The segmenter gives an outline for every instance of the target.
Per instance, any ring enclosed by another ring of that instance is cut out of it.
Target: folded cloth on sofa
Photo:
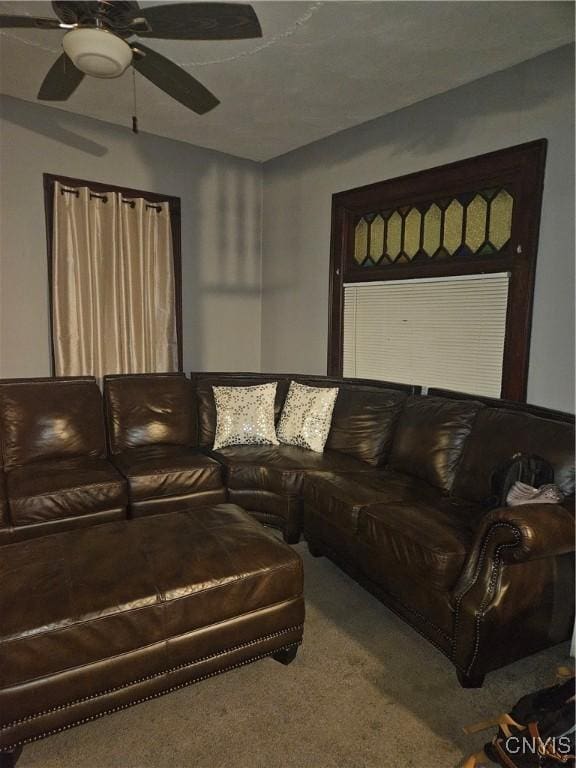
[[[508,506],[515,506],[533,503],[545,503],[558,504],[564,499],[563,495],[558,486],[551,484],[542,485],[539,489],[517,480],[510,490],[506,498],[506,502]]]

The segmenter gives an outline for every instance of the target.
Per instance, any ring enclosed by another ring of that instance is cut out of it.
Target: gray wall
[[[543,137],[549,140],[536,284],[528,391],[528,402],[573,411],[574,400],[574,47],[568,46],[285,155],[264,165],[263,291],[262,304],[262,370],[319,373],[326,372],[330,219],[331,194],[340,191]]]
[[[42,172],[47,172],[180,196],[182,205],[183,327],[184,370],[260,369],[261,264],[260,259],[261,207],[261,165],[144,133],[134,136],[128,129],[4,96],[0,100],[0,377],[49,375],[48,286]]]
[[[183,305],[185,370],[286,370],[325,373],[327,341],[329,244],[331,195],[335,192],[542,137],[549,141],[536,285],[528,401],[568,410],[574,409],[574,124],[573,46],[564,48],[285,155],[262,166],[215,152],[144,134],[134,136],[123,128],[8,97],[0,97],[0,376],[29,376],[49,374],[48,300],[42,172],[51,172],[181,196],[183,220]]]

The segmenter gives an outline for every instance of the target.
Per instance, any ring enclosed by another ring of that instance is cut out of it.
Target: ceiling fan
[[[218,105],[219,101],[205,86],[169,59],[139,42],[128,42],[131,37],[182,40],[234,40],[262,37],[262,31],[257,17],[252,7],[245,3],[203,2],[168,4],[142,8],[133,0],[97,0],[81,1],[55,0],[51,4],[58,18],[36,18],[28,16],[0,15],[0,28],[26,28],[48,30],[67,30],[62,40],[63,52],[50,69],[39,90],[38,99],[52,101],[65,101],[72,95],[86,74],[102,78],[112,78],[121,76],[129,65],[173,98],[198,114],[204,114]]]

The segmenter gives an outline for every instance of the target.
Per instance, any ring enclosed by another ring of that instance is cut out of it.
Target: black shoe
[[[565,682],[549,687],[522,697],[508,714],[513,721],[521,725],[525,725],[531,722],[540,720],[547,712],[555,712],[576,695],[576,678],[572,677]]]
[[[508,724],[500,728],[498,734],[491,743],[486,745],[484,749],[486,756],[492,761],[506,768],[574,768],[576,759],[575,754],[575,736],[576,732],[574,702],[569,702],[556,711],[548,711],[538,722],[534,721],[525,726]]]

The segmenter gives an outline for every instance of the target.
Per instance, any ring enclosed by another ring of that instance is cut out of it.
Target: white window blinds
[[[344,286],[343,376],[380,379],[388,381],[440,387],[487,396],[500,397],[509,279],[509,273],[348,284]]]

